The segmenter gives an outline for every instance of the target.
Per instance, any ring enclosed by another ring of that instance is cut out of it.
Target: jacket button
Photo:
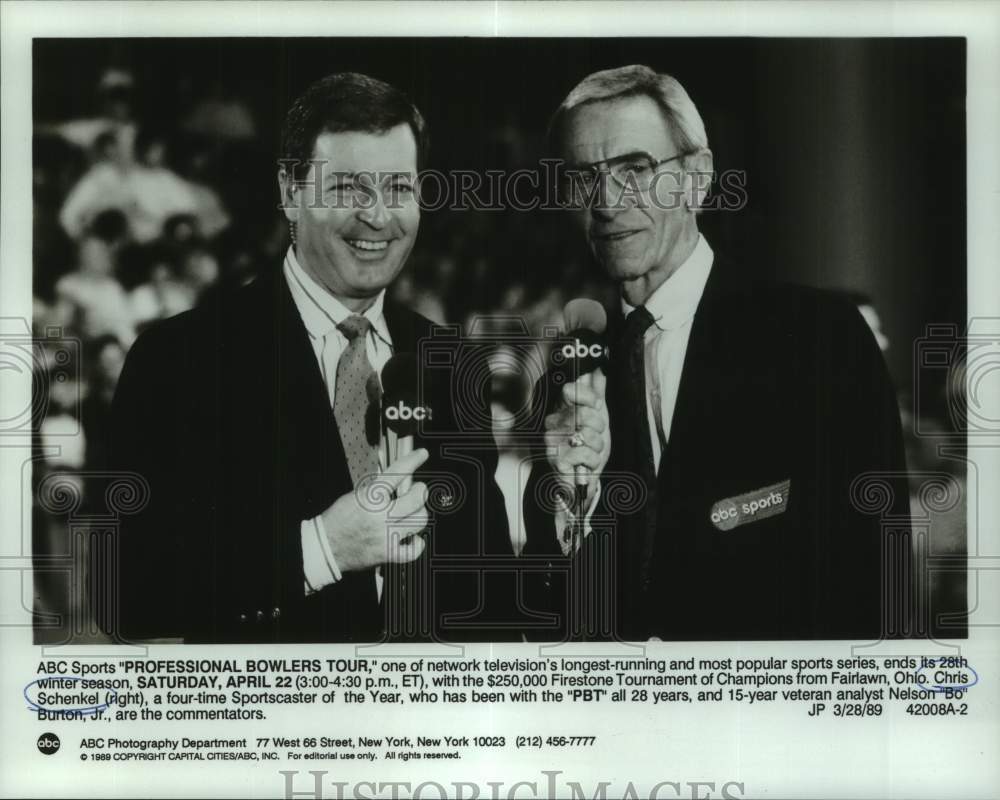
[[[276,620],[280,618],[281,613],[280,608],[276,607],[272,609],[271,615],[272,619]]]
[[[256,613],[256,618],[257,622],[261,622],[264,618],[264,614],[263,611],[259,610]]]
[[[239,619],[241,623],[245,623],[247,620],[247,616],[244,612],[239,615]]]

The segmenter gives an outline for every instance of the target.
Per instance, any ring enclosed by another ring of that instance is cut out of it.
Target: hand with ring
[[[575,469],[577,465],[584,465],[589,473],[587,498],[589,503],[596,492],[600,475],[608,460],[611,446],[608,410],[605,401],[606,379],[601,369],[563,386],[561,404],[545,421],[545,443],[550,466],[559,478],[567,497],[573,497]]]

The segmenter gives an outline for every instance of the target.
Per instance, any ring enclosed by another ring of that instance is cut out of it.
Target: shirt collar
[[[297,308],[310,337],[314,339],[322,339],[353,313],[335,297],[308,275],[298,262],[291,246],[286,255],[283,268],[285,278]],[[382,289],[371,305],[363,314],[371,323],[373,332],[387,344],[391,343],[383,312],[385,290]]]
[[[673,330],[693,318],[701,298],[714,260],[714,254],[704,237],[699,233],[696,245],[690,256],[652,294],[645,305],[659,330]],[[621,304],[626,317],[634,308],[623,299]]]

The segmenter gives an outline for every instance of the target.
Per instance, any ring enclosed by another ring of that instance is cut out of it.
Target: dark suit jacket
[[[896,397],[875,340],[855,307],[818,290],[756,283],[717,255],[691,329],[670,435],[656,478],[657,521],[651,556],[644,555],[634,496],[637,457],[616,432],[636,409],[623,405],[624,361],[612,352],[608,388],[612,449],[591,534],[573,561],[561,557],[550,512],[535,501],[546,472],[544,459],[537,462],[524,502],[528,541],[523,555],[552,564],[534,583],[533,607],[552,613],[549,637],[687,640],[752,639],[880,638],[885,614],[895,635],[902,631],[902,612],[885,604],[882,586],[906,593],[909,582],[909,528],[904,456]],[[789,481],[781,512],[723,531],[710,518],[715,503]],[[852,501],[852,482],[869,471],[884,473],[885,510],[894,520],[886,533],[870,487],[863,502]],[[612,344],[621,325],[620,312],[609,332]]]
[[[345,573],[342,580],[309,597],[304,596],[300,522],[318,515],[353,486],[317,360],[279,268],[247,287],[158,324],[140,336],[128,356],[113,405],[113,467],[141,474],[149,483],[152,498],[142,513],[123,519],[119,541],[118,599],[105,625],[126,638],[183,636],[186,641],[373,641],[385,639],[509,640],[513,597],[512,555],[503,501],[493,477],[498,457],[489,427],[489,398],[456,392],[454,378],[464,359],[481,357],[474,346],[415,313],[386,302],[385,315],[395,352],[414,351],[435,363],[433,388],[422,398],[434,407],[434,418],[416,436],[416,445],[429,448],[430,457],[417,474],[431,489],[428,547],[422,557],[404,570],[387,570],[387,591],[380,605],[372,571]]]

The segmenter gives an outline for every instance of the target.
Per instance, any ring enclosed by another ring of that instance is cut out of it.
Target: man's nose
[[[591,208],[591,216],[596,220],[603,222],[612,221],[620,209],[615,209],[605,204],[594,203]]]
[[[590,213],[594,219],[604,222],[610,221],[618,214],[626,209],[625,199],[621,190],[617,183],[604,174],[595,186],[590,207]]]
[[[358,217],[361,221],[374,228],[381,229],[388,225],[392,215],[381,192],[373,188],[366,191],[364,199],[358,212]]]

